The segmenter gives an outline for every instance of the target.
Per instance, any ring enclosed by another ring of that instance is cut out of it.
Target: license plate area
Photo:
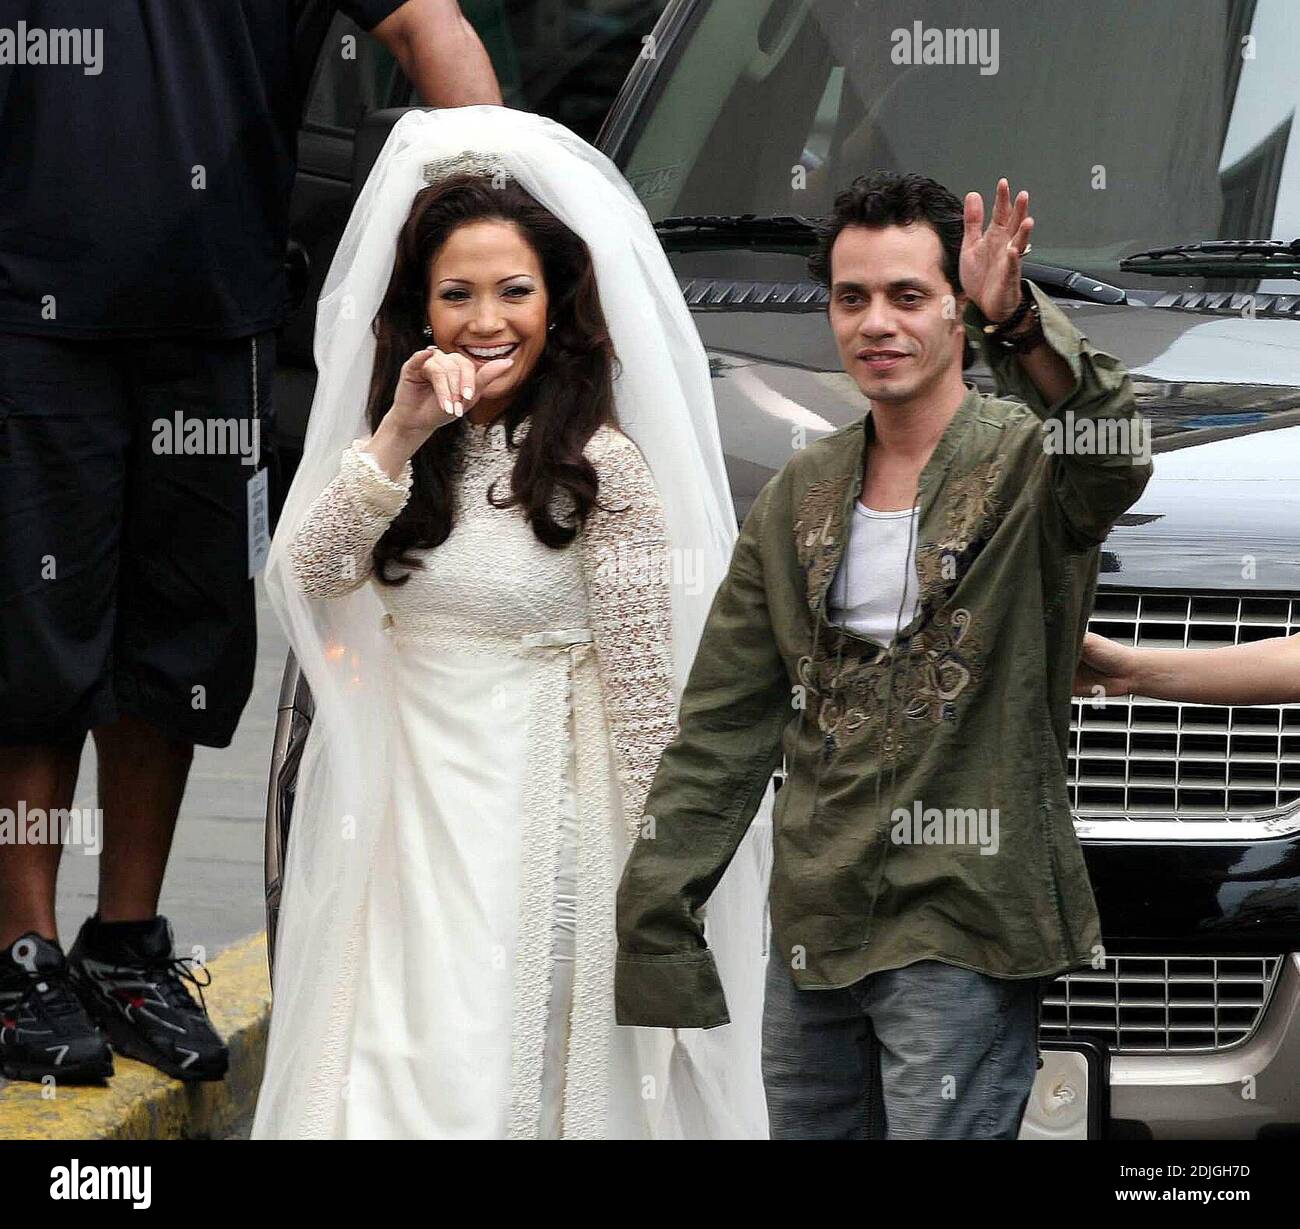
[[[1027,1105],[1018,1138],[1042,1140],[1102,1139],[1108,1115],[1109,1054],[1105,1047],[1093,1041],[1072,1040],[1067,1042],[1039,1042],[1042,1065],[1036,1075]]]

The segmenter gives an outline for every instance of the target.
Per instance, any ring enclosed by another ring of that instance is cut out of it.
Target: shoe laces
[[[198,1007],[206,1017],[207,1012],[203,989],[211,984],[211,975],[209,970],[192,956],[169,956],[143,960],[142,965],[147,973],[159,975],[156,984],[165,1000],[174,1008],[193,1012],[196,1006],[193,998],[183,983],[189,982],[198,993]],[[195,972],[202,973],[202,980]]]

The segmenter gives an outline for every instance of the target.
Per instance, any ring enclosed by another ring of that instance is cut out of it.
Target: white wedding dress
[[[589,593],[593,556],[581,543],[559,551],[540,544],[518,508],[493,509],[486,491],[508,492],[513,458],[500,422],[484,428],[465,421],[457,445],[458,475],[453,531],[403,586],[378,586],[394,648],[392,766],[386,817],[375,839],[364,904],[340,979],[333,1019],[314,1022],[331,1031],[329,1072],[345,1071],[343,1102],[330,1133],[352,1138],[651,1137],[663,1108],[671,1033],[615,1026],[613,1008],[614,896],[629,837],[596,648],[607,643],[605,692],[626,693],[641,750],[628,750],[624,772],[644,786],[674,728],[666,589],[657,617],[640,594],[636,625],[620,628],[617,609],[593,621]],[[367,582],[370,549],[406,500],[408,483],[393,483],[355,444],[305,519],[292,547],[297,571],[309,595],[338,595]],[[654,500],[648,470],[630,440],[603,427],[587,447],[602,477],[599,500]],[[314,1110],[306,1103],[267,1105],[262,1098],[254,1137],[311,1135]],[[622,543],[651,545],[662,529],[634,505]],[[306,816],[294,819],[289,859],[295,842],[323,839]],[[296,1042],[276,1034],[274,1012],[268,1067]],[[295,900],[285,894],[281,926],[295,927]],[[641,672],[631,683],[619,679],[615,661]],[[659,1096],[647,1096],[646,1076],[664,1081]],[[646,632],[663,639],[658,660]]]
[[[551,119],[499,106],[411,110],[397,121],[360,191],[317,302],[314,356],[318,375],[303,453],[267,559],[266,588],[313,693],[316,711],[298,774],[277,941],[273,1013],[254,1135],[296,1138],[353,1135],[764,1138],[768,1129],[759,1062],[772,790],[707,905],[706,930],[733,1021],[712,1030],[635,1029],[614,1024],[615,889],[660,756],[675,734],[676,707],[737,530],[714,408],[709,362],[646,209],[607,157]],[[613,397],[621,429],[601,428],[585,449],[600,478],[600,502],[628,508],[624,516],[595,509],[572,546],[554,552],[538,543],[517,509],[497,511],[475,496],[512,464],[499,432],[466,429],[454,532],[401,588],[368,582],[371,551],[406,495],[348,445],[362,431],[376,367],[375,321],[391,282],[398,242],[419,191],[465,167],[510,177],[586,244],[614,352]],[[639,553],[672,562],[673,579],[629,587],[620,578],[654,572],[634,562]]]

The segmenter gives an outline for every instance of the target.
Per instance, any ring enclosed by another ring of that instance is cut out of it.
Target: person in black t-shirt
[[[315,10],[340,8],[388,47],[427,104],[447,106],[502,102],[487,54],[454,0],[0,0],[0,818],[22,843],[0,839],[0,1070],[10,1078],[80,1082],[112,1074],[111,1045],[181,1079],[221,1079],[227,1050],[183,982],[196,980],[156,908],[194,745],[228,746],[252,687],[256,632],[252,580],[266,518],[262,426],[269,421],[276,329],[286,316],[284,257],[301,103],[295,39]],[[70,809],[86,732],[96,741],[104,832],[98,908],[65,958],[54,918],[60,836],[77,836]]]

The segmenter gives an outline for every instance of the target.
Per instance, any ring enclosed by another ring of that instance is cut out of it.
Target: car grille
[[[1099,706],[1086,699],[1075,699],[1071,719],[1069,779],[1074,813],[1084,819],[1217,821],[1253,819],[1300,800],[1300,704],[1240,707],[1167,702],[1136,697],[1116,697]],[[1212,648],[1300,632],[1300,599],[1098,590],[1089,630],[1127,644],[1153,648]]]
[[[1044,994],[1039,1032],[1043,1040],[1089,1037],[1103,1039],[1114,1053],[1144,1054],[1217,1051],[1241,1043],[1255,1030],[1270,999],[1280,966],[1279,956],[1164,957],[1160,956],[1107,956],[1104,968],[1072,972],[1056,979]]]

